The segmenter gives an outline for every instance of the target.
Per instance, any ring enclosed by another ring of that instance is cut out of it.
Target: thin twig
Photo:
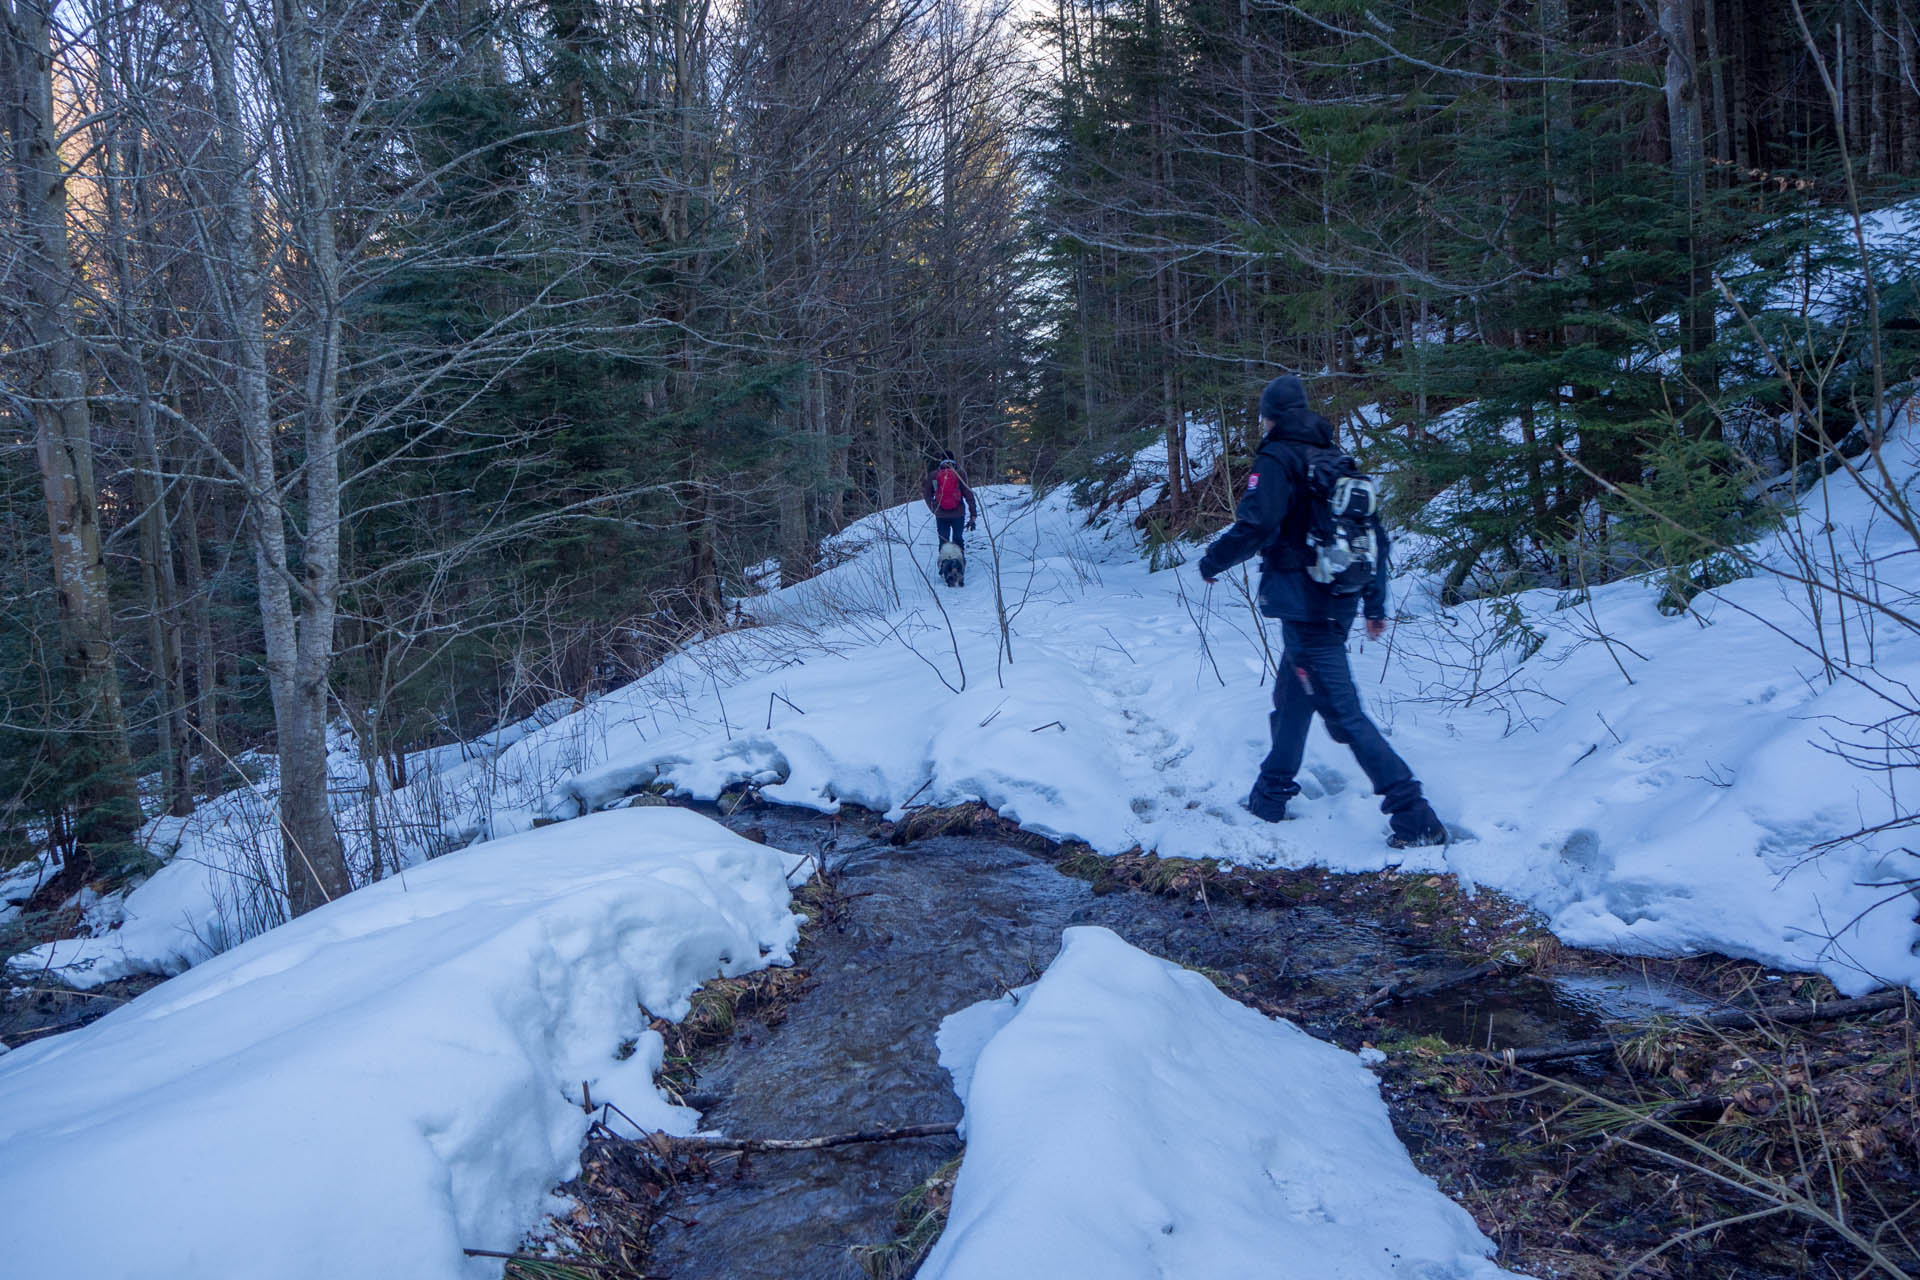
[[[469,1248],[463,1248],[462,1253],[469,1257],[488,1258],[530,1263],[551,1267],[580,1269],[612,1273],[633,1277],[634,1273],[624,1266],[557,1256],[547,1256],[516,1252],[508,1252]],[[635,1280],[668,1280],[663,1276],[638,1276]]]

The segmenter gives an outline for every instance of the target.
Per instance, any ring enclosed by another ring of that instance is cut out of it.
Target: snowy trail
[[[990,556],[977,556],[964,590],[933,586],[918,562],[930,558],[922,520],[911,509],[852,529],[824,574],[747,604],[760,622],[692,647],[636,683],[437,778],[448,838],[477,847],[407,873],[454,897],[492,892],[462,868],[501,866],[532,848],[577,853],[585,886],[627,870],[620,849],[574,847],[596,824],[651,821],[629,813],[599,813],[644,788],[702,798],[743,786],[769,801],[832,813],[847,803],[898,815],[906,805],[982,801],[1026,829],[1109,853],[1135,848],[1249,863],[1375,871],[1388,863],[1383,820],[1349,757],[1315,728],[1296,819],[1274,827],[1237,805],[1265,747],[1271,651],[1242,600],[1226,588],[1204,593],[1191,571],[1142,564],[1125,512],[1091,529],[1061,494],[1036,502],[1022,489],[982,491],[1001,537],[1000,593],[1011,629],[1005,657]],[[1702,610],[1718,609],[1713,627],[1652,610],[1652,590],[1632,581],[1596,591],[1591,610],[1633,651],[1626,685],[1610,647],[1580,635],[1587,609],[1528,597],[1522,615],[1543,637],[1536,657],[1484,651],[1485,616],[1476,609],[1414,614],[1400,623],[1392,651],[1355,640],[1359,684],[1374,713],[1425,779],[1443,814],[1480,837],[1446,852],[1424,851],[1405,861],[1503,889],[1547,912],[1561,936],[1590,945],[1654,952],[1713,948],[1794,968],[1817,968],[1852,988],[1919,974],[1912,923],[1896,910],[1868,917],[1838,948],[1820,934],[1823,920],[1846,920],[1878,892],[1894,852],[1874,846],[1800,866],[1807,844],[1849,829],[1885,799],[1809,741],[1821,716],[1865,717],[1846,687],[1824,687],[1798,673],[1776,637],[1733,607],[1780,608],[1772,583],[1734,583]],[[509,978],[479,1026],[488,1061],[521,1065],[475,1083],[487,1096],[479,1114],[507,1115],[538,1093],[542,1124],[522,1125],[511,1168],[479,1133],[450,1129],[436,1096],[443,1045],[403,1057],[424,1066],[422,1092],[382,1096],[393,1185],[367,1186],[393,1211],[437,1222],[437,1243],[507,1243],[575,1155],[581,1115],[546,1078],[572,1081],[610,1070],[582,1057],[569,1029],[588,1024],[588,1059],[617,1043],[630,987],[664,1008],[714,967],[755,963],[742,937],[780,951],[772,888],[753,891],[751,911],[708,899],[675,923],[650,916],[656,893],[643,883],[604,903],[596,886],[551,901],[544,873],[508,892],[534,917],[502,935],[484,968]],[[8,1169],[26,1181],[80,1176],[36,1098],[50,1071],[75,1115],[110,1096],[123,1111],[160,1084],[118,1073],[129,1059],[169,1061],[142,1037],[142,1009],[193,1022],[184,1108],[154,1120],[129,1138],[229,1157],[223,1184],[274,1185],[257,1149],[207,1143],[179,1126],[228,1072],[248,1109],[280,1067],[277,1046],[228,1039],[249,956],[312,945],[312,917],[201,965],[84,1032],[0,1058],[0,1123],[18,1126],[8,1148],[34,1156]],[[1072,998],[995,1024],[1017,1062],[1037,1054],[1072,1057],[1074,1035],[1112,1047],[1115,1060],[1149,1061],[1188,1052],[1175,1030],[1184,1020],[1209,1029],[1207,1054],[1232,1063],[1268,1056],[1341,1092],[1362,1080],[1343,1059],[1219,1011],[1212,996],[1156,964],[1082,961],[1056,981],[1090,1008],[1154,1007],[1161,1029],[1059,1020]],[[202,837],[224,819],[210,805],[183,834],[183,855],[127,900],[128,924],[107,936],[59,944],[22,962],[66,969],[78,984],[205,961],[220,905],[204,890],[223,846]],[[1062,1145],[1100,1147],[1155,1098],[1129,1074],[1102,1078],[1116,1101],[1101,1132],[1095,1115],[1061,1107],[1026,1116],[1024,1094],[965,1090],[971,1115],[1007,1111],[1016,1130],[1059,1123]],[[1324,935],[1240,939],[1297,950],[1320,973],[1371,991],[1409,965],[1389,941],[1337,921]],[[1063,926],[1105,923],[1155,954],[1188,963],[1238,962],[1246,947],[1176,943],[1192,922],[1108,916],[1128,894],[1016,921],[1056,940]],[[1281,1156],[1288,1144],[1339,1142],[1339,1135],[1303,1134],[1258,1091],[1231,1092],[1272,1141],[1224,1159],[1237,1185],[1301,1186],[1319,1176]],[[356,981],[383,993],[382,1026],[440,1028],[439,1041],[472,1049],[468,1010],[432,981],[386,992],[381,964],[351,965]],[[890,1039],[919,1053],[916,1088],[939,1078],[927,1058],[938,1018],[973,994],[965,984],[1011,978],[957,967],[936,1008],[908,1004]],[[995,1141],[983,1158],[1001,1172],[986,1181],[1045,1199],[1087,1171],[1025,1169]],[[965,902],[904,912],[882,950],[911,934],[935,947]],[[993,1274],[1011,1238],[980,1224],[948,1275]],[[669,841],[662,880],[674,894],[726,870]],[[338,903],[342,915],[416,909],[390,882]],[[1468,699],[1446,685],[1477,652],[1504,688]],[[1445,1210],[1407,1235],[1443,1252],[1466,1247]],[[817,1132],[861,1125],[796,1113],[757,1112],[769,1128]],[[1882,663],[1920,681],[1920,654],[1882,637]],[[1368,1169],[1401,1175],[1404,1152],[1368,1137]],[[798,1098],[814,1073],[790,1069],[754,1093]],[[1190,1242],[1226,1199],[1182,1202]],[[883,1222],[885,1203],[905,1187],[868,1185],[860,1213]],[[190,1187],[170,1188],[173,1221],[213,1201]],[[936,882],[941,864],[918,849],[887,855]],[[1348,1222],[1372,1212],[1358,1199],[1310,1211]],[[568,974],[585,965],[590,1009],[570,1006]],[[823,1003],[833,1013],[883,1023],[878,1005]],[[1180,1130],[1199,1121],[1171,1104],[1153,1123]],[[176,1232],[182,1266],[214,1256]],[[1180,1089],[1199,1067],[1164,1067],[1163,1085]],[[347,1156],[315,1177],[353,1182]],[[317,1057],[348,1077],[368,1063]],[[50,1232],[77,1235],[66,1219],[34,1220]],[[610,1069],[638,1092],[640,1068]],[[228,1253],[258,1249],[255,1236],[235,1237]],[[338,1134],[368,1108],[343,1106]],[[64,1241],[35,1236],[49,1260]]]

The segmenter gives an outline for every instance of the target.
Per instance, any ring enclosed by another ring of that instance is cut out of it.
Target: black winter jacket
[[[1296,404],[1287,406],[1261,444],[1248,485],[1237,507],[1235,523],[1208,547],[1199,564],[1202,575],[1210,579],[1258,553],[1262,559],[1260,610],[1268,616],[1294,622],[1329,621],[1350,625],[1357,610],[1355,596],[1338,596],[1306,575],[1309,516],[1305,446],[1333,447],[1332,424],[1306,407],[1303,388]],[[1389,569],[1388,540],[1376,517],[1375,531],[1380,552],[1374,578],[1363,595],[1366,618],[1385,618]]]

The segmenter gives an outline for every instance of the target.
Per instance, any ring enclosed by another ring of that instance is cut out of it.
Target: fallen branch
[[[769,698],[768,711],[766,728],[770,730],[773,716],[774,704],[776,699],[804,717],[806,713],[788,698],[776,692],[769,692]]]
[[[680,1137],[657,1133],[633,1140],[648,1144],[664,1155],[667,1151],[688,1152],[731,1151],[736,1152],[771,1152],[817,1150],[847,1145],[883,1142],[957,1134],[957,1122],[915,1125],[881,1130],[866,1130],[836,1135],[797,1139],[748,1139],[707,1136]]]
[[[619,1274],[633,1279],[634,1273],[624,1267],[561,1256],[550,1256],[469,1248],[463,1248],[462,1252],[469,1257],[488,1258],[534,1264],[550,1268],[588,1270]],[[657,1279],[639,1275],[636,1280],[655,1280]],[[656,1280],[665,1280],[664,1276]]]
[[[74,1020],[31,1028],[10,1034],[10,1047],[17,1048],[31,1041],[85,1027],[97,1019],[98,1015],[91,1015]]]
[[[1798,1025],[1866,1015],[1907,1007],[1911,994],[1903,988],[1856,999],[1755,1009],[1730,1009],[1693,1017],[1668,1029],[1681,1032],[1691,1027],[1740,1028],[1768,1025]],[[1579,1057],[1612,1055],[1623,1040],[1651,1029],[1645,1027],[1624,1034],[1542,1046],[1496,1050],[1468,1050],[1444,1055],[1443,1062],[1489,1061],[1506,1065],[1533,1064]]]

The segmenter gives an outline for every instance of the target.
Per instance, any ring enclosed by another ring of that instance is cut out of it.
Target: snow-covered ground
[[[19,916],[22,904],[28,901],[55,870],[45,859],[34,859],[0,872],[0,926],[4,926]]]
[[[938,1035],[942,1058],[964,1103],[966,1149],[945,1231],[918,1274],[927,1280],[1154,1280],[1165,1276],[1241,1280],[1419,1277],[1484,1280],[1509,1274],[1488,1261],[1495,1249],[1469,1216],[1416,1170],[1393,1130],[1375,1079],[1357,1057],[1229,999],[1200,975],[1135,949],[1104,928],[1069,928],[1062,951],[1035,985],[949,1016]]]
[[[701,981],[787,962],[798,920],[788,912],[786,857],[683,810],[650,808],[607,813],[452,855],[360,891],[207,961],[88,1026],[0,1056],[0,1231],[7,1275],[100,1279],[405,1277],[412,1280],[500,1275],[499,1262],[463,1259],[462,1248],[514,1250],[574,1170],[589,1119],[582,1109],[582,1083],[646,1127],[688,1133],[698,1117],[667,1102],[652,1083],[664,1047],[642,1011],[678,1018]]]
[[[1624,580],[1581,597],[1549,591],[1443,610],[1418,574],[1396,583],[1397,624],[1383,645],[1352,641],[1356,676],[1378,720],[1427,785],[1442,816],[1475,837],[1447,849],[1392,853],[1375,800],[1349,754],[1315,729],[1294,821],[1268,826],[1239,807],[1263,750],[1278,628],[1263,627],[1245,598],[1246,570],[1209,591],[1190,566],[1152,571],[1128,517],[1155,496],[1152,488],[1091,527],[1067,494],[982,487],[985,510],[963,589],[936,583],[930,514],[916,503],[864,519],[834,541],[835,568],[745,604],[759,624],[698,643],[641,680],[520,738],[433,792],[445,838],[458,845],[593,811],[647,786],[708,798],[746,782],[772,800],[830,811],[845,801],[884,811],[981,799],[1031,830],[1117,852],[1131,847],[1250,863],[1447,870],[1534,903],[1566,941],[1633,952],[1719,951],[1827,973],[1848,990],[1920,981],[1913,902],[1898,886],[1920,870],[1894,830],[1808,857],[1810,849],[1897,815],[1903,770],[1863,770],[1835,754],[1826,735],[1887,718],[1880,691],[1920,682],[1920,637],[1848,607],[1845,636],[1831,592],[1822,604],[1827,650],[1856,664],[1824,669],[1805,589],[1774,576],[1753,576],[1697,598],[1692,613],[1663,616],[1654,583]],[[204,954],[212,907],[203,870],[175,864],[127,899],[122,929],[21,957],[88,982],[141,966],[173,971]],[[1833,525],[1832,555],[1892,600],[1920,588],[1920,554],[1844,473],[1805,495],[1806,531]],[[1897,475],[1920,473],[1906,402],[1887,453]],[[1759,550],[1783,565],[1790,529]]]

